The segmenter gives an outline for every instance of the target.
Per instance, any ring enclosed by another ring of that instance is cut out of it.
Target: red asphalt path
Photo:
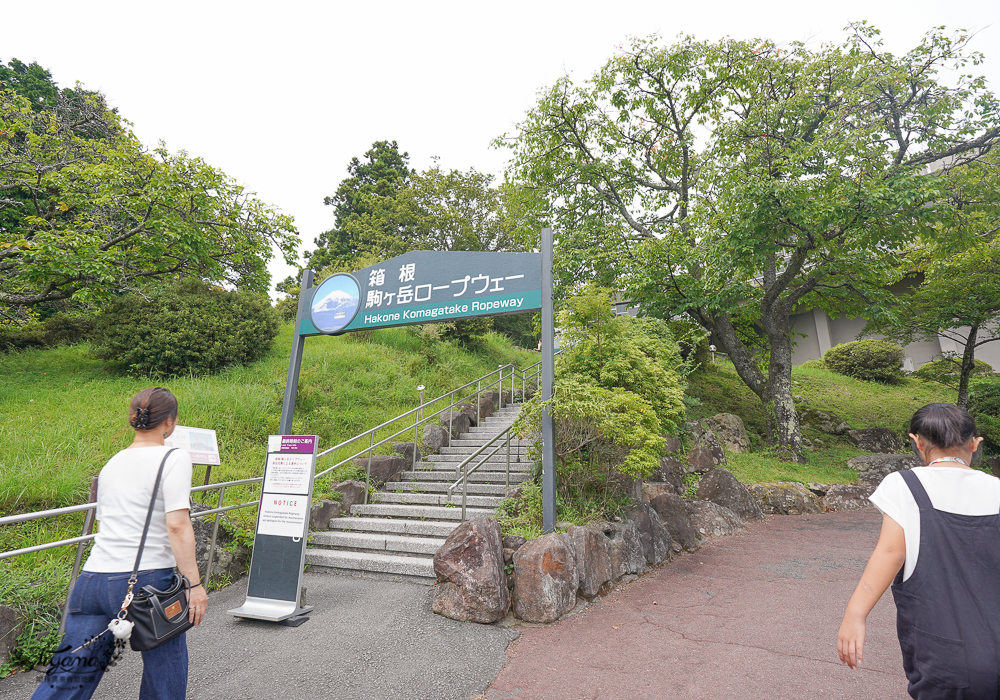
[[[553,626],[521,627],[521,636],[508,647],[508,663],[485,693],[487,700],[520,700],[686,698],[701,700],[771,700],[815,698],[901,700],[908,698],[895,629],[895,609],[888,591],[869,618],[864,664],[856,672],[841,666],[836,654],[836,637],[844,610],[878,537],[882,515],[872,510],[804,516],[777,516],[750,527],[746,534],[712,540],[694,554],[687,554],[626,585],[616,587],[610,594]]]

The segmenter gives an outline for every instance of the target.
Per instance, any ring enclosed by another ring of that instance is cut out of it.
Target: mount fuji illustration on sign
[[[360,298],[360,286],[353,276],[346,274],[336,274],[324,280],[315,293],[311,309],[311,316],[313,324],[320,330],[327,333],[334,333],[340,331],[352,321],[358,310]]]

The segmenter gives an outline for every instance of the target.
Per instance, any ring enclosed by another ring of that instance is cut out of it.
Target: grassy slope
[[[691,377],[688,393],[702,403],[689,409],[689,420],[697,420],[722,412],[734,413],[742,417],[753,442],[754,453],[729,455],[730,469],[743,483],[786,481],[836,483],[854,483],[857,473],[845,466],[848,459],[864,453],[849,443],[846,438],[823,434],[808,425],[803,426],[803,437],[823,440],[823,448],[806,452],[808,463],[801,465],[784,462],[769,454],[761,437],[765,432],[765,416],[759,400],[739,379],[731,364],[718,364]],[[901,433],[914,411],[925,404],[938,401],[952,402],[956,399],[955,392],[943,386],[911,378],[890,386],[856,380],[821,369],[800,367],[793,370],[793,388],[795,395],[805,398],[811,408],[834,414],[854,428],[886,427]]]
[[[86,345],[0,356],[0,516],[85,502],[91,476],[97,474],[110,455],[128,445],[131,432],[124,421],[129,398],[152,381],[113,374],[100,362],[88,357]],[[414,407],[420,401],[416,386],[424,383],[428,399],[514,360],[521,368],[538,361],[537,353],[513,348],[502,336],[491,336],[476,350],[468,351],[446,343],[427,344],[404,327],[348,336],[313,338],[306,341],[294,429],[297,434],[318,434],[323,449]],[[291,340],[291,327],[286,325],[269,355],[252,366],[233,368],[213,376],[176,379],[162,382],[179,397],[181,424],[216,429],[219,437],[222,465],[213,469],[212,482],[260,476],[267,435],[277,431]],[[0,561],[0,602],[20,604],[61,599],[75,552],[73,546]],[[0,550],[9,550],[80,534],[82,514],[1,528]],[[254,499],[250,488],[227,490],[226,504]],[[230,512],[242,527],[253,528],[255,508]],[[204,467],[195,467],[195,483],[203,482]],[[320,461],[320,469],[334,464]],[[341,451],[334,459],[349,456]],[[320,492],[330,484],[318,484]]]

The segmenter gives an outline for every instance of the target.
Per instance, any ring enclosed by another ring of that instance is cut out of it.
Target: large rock
[[[799,411],[799,418],[801,423],[811,425],[822,432],[833,435],[841,435],[845,434],[850,430],[850,426],[834,414],[810,408],[804,408]]]
[[[823,499],[826,510],[833,511],[844,511],[872,507],[868,498],[874,490],[873,486],[861,484],[855,485],[849,485],[835,484],[830,487]]]
[[[468,415],[460,410],[456,411],[443,411],[440,415],[440,420],[443,427],[450,428],[450,440],[458,439],[462,434],[467,433],[472,425],[472,421],[470,420]]]
[[[696,447],[687,454],[688,465],[687,470],[690,473],[705,473],[718,467],[721,463],[713,452],[707,448],[703,447]]]
[[[483,516],[466,521],[453,530],[433,558],[434,570],[438,580],[432,605],[433,611],[451,619],[489,624],[505,618],[510,605],[500,527],[496,520]]]
[[[778,515],[794,515],[820,513],[825,509],[819,497],[803,484],[792,482],[773,482],[775,483],[752,484],[747,487],[750,492],[760,503],[764,513]]]
[[[400,443],[393,443],[393,447],[394,451],[405,459],[407,464],[411,466],[422,459],[422,454],[418,446],[411,442],[402,442]]]
[[[16,645],[16,641],[23,628],[24,618],[15,610],[4,605],[0,605],[0,667],[9,660],[9,655]]]
[[[904,448],[902,442],[895,432],[887,428],[867,428],[847,431],[848,440],[861,449],[876,453],[892,454],[899,452]]]
[[[634,521],[627,520],[623,523],[609,526],[605,533],[609,538],[608,549],[611,562],[612,581],[616,580],[627,574],[634,574],[642,572],[646,567],[646,562],[639,531]]]
[[[869,454],[853,458],[847,462],[847,466],[860,472],[858,481],[867,485],[877,486],[889,473],[923,466],[922,460],[915,455],[909,454]]]
[[[341,501],[342,511],[349,515],[353,505],[363,504],[365,501],[366,486],[364,482],[349,480],[337,484],[333,487],[335,491],[341,493]]]
[[[411,466],[404,458],[398,455],[373,455],[370,459],[370,469],[369,476],[370,482],[377,488],[381,488],[386,482],[398,480],[400,474]],[[369,469],[369,456],[354,459],[355,464],[363,470]]]
[[[709,501],[690,502],[689,509],[692,525],[702,538],[726,536],[736,534],[746,529],[745,523],[737,514],[725,507]]]
[[[574,553],[559,533],[553,533],[530,541],[515,551],[513,559],[516,584],[514,595],[514,615],[527,622],[544,623],[554,622],[574,608],[579,580]]]
[[[668,454],[677,454],[681,452],[681,443],[680,438],[673,436],[664,436],[666,441],[665,450]]]
[[[652,476],[652,480],[663,482],[670,484],[677,493],[683,493],[686,489],[684,482],[684,478],[687,473],[687,469],[683,462],[675,457],[669,456],[665,456],[660,459],[659,466]]]
[[[608,539],[601,530],[591,527],[579,527],[574,525],[569,527],[566,536],[570,541],[574,554],[579,580],[579,593],[589,599],[597,595],[603,585],[612,579],[611,562],[608,546]]]
[[[984,459],[984,467],[993,475],[1000,478],[1000,456],[994,456]]]
[[[450,441],[447,427],[439,425],[425,425],[422,432],[422,443],[424,454],[433,454],[439,452],[441,448],[449,445]]]
[[[475,404],[467,402],[459,403],[454,405],[458,411],[467,415],[470,421],[470,425],[474,427],[478,425],[481,416],[477,414],[477,409]]]
[[[750,493],[728,470],[720,468],[709,472],[702,477],[698,486],[697,495],[700,500],[709,501],[725,507],[732,511],[745,521],[760,522],[765,518],[759,502]]]
[[[658,496],[664,494],[672,494],[679,495],[675,485],[670,483],[665,482],[653,481],[653,482],[643,482],[643,495],[645,500],[651,501]]]
[[[699,430],[694,437],[693,444],[694,449],[703,448],[709,451],[712,455],[715,466],[723,466],[728,464],[722,445],[722,443],[713,431],[700,428],[700,424],[695,424],[699,426]]]
[[[712,432],[725,448],[733,452],[742,453],[751,451],[751,443],[742,419],[738,415],[727,413],[721,413],[701,421],[702,426],[708,431]]]
[[[672,537],[661,521],[655,510],[650,507],[648,503],[642,502],[628,513],[628,519],[635,522],[639,535],[644,557],[647,564],[654,565],[662,562],[672,553]]]
[[[309,529],[312,531],[321,530],[328,530],[330,520],[339,517],[342,513],[342,503],[325,499],[314,503],[311,508]]]
[[[650,500],[650,506],[657,514],[676,545],[688,551],[693,551],[698,548],[703,541],[693,524],[688,502],[677,494],[671,493],[663,493]]]
[[[212,562],[212,580],[230,582],[240,579],[248,572],[250,563],[250,549],[241,543],[230,533],[238,530],[222,512],[214,516],[220,519]],[[200,572],[206,570],[215,522],[204,518],[197,518],[192,520],[195,538],[196,557]],[[209,505],[193,503],[191,510],[192,514],[211,509]]]

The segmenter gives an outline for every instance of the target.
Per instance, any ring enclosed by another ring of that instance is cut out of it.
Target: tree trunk
[[[791,383],[792,357],[792,348],[790,328],[787,332],[769,333],[770,355],[768,378],[769,394],[765,407],[768,413],[769,420],[773,419],[777,442],[784,456],[794,461],[803,463],[801,435],[797,411],[794,404]],[[787,326],[787,318],[783,324],[779,321],[776,326]]]
[[[978,324],[971,327],[965,344],[961,366],[959,388],[957,404],[960,408],[967,409],[969,404],[969,381],[971,374],[975,367],[975,350],[978,331]]]

